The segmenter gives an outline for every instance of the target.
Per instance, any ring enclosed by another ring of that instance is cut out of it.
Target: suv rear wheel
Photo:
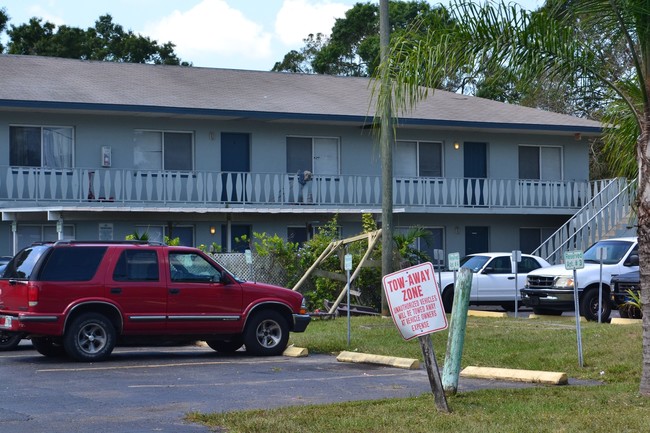
[[[284,317],[279,313],[272,310],[256,313],[250,320],[246,328],[244,335],[244,341],[247,352],[256,355],[268,356],[279,355],[285,350],[289,336],[289,330],[288,325]]]
[[[23,335],[19,333],[11,333],[3,331],[0,331],[0,351],[6,351],[15,349],[19,344],[23,337]]]
[[[65,333],[63,342],[65,350],[70,357],[78,361],[100,361],[106,359],[111,353],[115,345],[116,339],[116,333],[113,324],[104,315],[96,313],[85,313],[74,319]]]

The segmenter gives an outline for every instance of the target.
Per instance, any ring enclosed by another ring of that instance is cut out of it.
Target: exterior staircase
[[[629,181],[624,178],[615,178],[615,179],[599,181],[599,192],[572,217],[532,253],[544,258],[552,264],[558,264],[562,262],[565,250],[585,250],[591,245],[601,239],[618,236],[636,236],[636,214],[633,206],[636,195],[636,180]]]

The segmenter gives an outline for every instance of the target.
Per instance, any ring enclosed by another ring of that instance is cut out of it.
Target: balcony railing
[[[212,207],[216,205],[271,206],[304,205],[347,207],[381,206],[381,176],[336,175],[314,176],[308,181],[294,174],[233,172],[205,172],[144,171],[129,169],[91,169],[85,168],[59,169],[0,166],[0,202],[24,202],[41,205],[56,203],[62,204],[80,202],[111,202],[131,205],[139,203],[154,206],[175,206]],[[545,181],[510,179],[437,178],[395,178],[393,182],[394,206],[416,207],[555,208],[578,209],[598,192],[598,184],[585,181]]]

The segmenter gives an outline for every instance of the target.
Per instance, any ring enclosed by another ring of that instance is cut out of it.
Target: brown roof
[[[364,78],[207,68],[90,61],[34,56],[0,55],[0,109],[11,108],[85,110],[150,113],[201,116],[230,116],[294,120],[368,122],[375,112],[370,103],[372,95],[372,80]],[[400,122],[445,127],[489,128],[596,133],[600,132],[600,124],[595,121],[464,95],[438,90],[419,104],[414,112],[400,116]]]

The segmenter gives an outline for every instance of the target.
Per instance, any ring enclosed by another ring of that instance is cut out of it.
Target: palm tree
[[[511,3],[453,3],[450,7],[450,16],[458,22],[454,28],[429,34],[426,38],[411,38],[408,33],[392,41],[392,48],[388,58],[380,67],[378,73],[387,73],[392,77],[395,115],[412,108],[425,98],[452,71],[464,71],[479,77],[487,71],[505,71],[525,83],[532,83],[544,78],[557,83],[569,83],[583,102],[596,103],[603,107],[618,107],[617,112],[620,118],[629,120],[619,129],[613,129],[606,136],[623,137],[632,137],[638,166],[638,229],[643,312],[643,371],[640,386],[641,395],[650,396],[650,187],[650,28],[650,3],[646,0],[548,0],[544,7],[534,12],[526,11]],[[377,112],[382,113],[381,101],[390,99],[378,98]]]

